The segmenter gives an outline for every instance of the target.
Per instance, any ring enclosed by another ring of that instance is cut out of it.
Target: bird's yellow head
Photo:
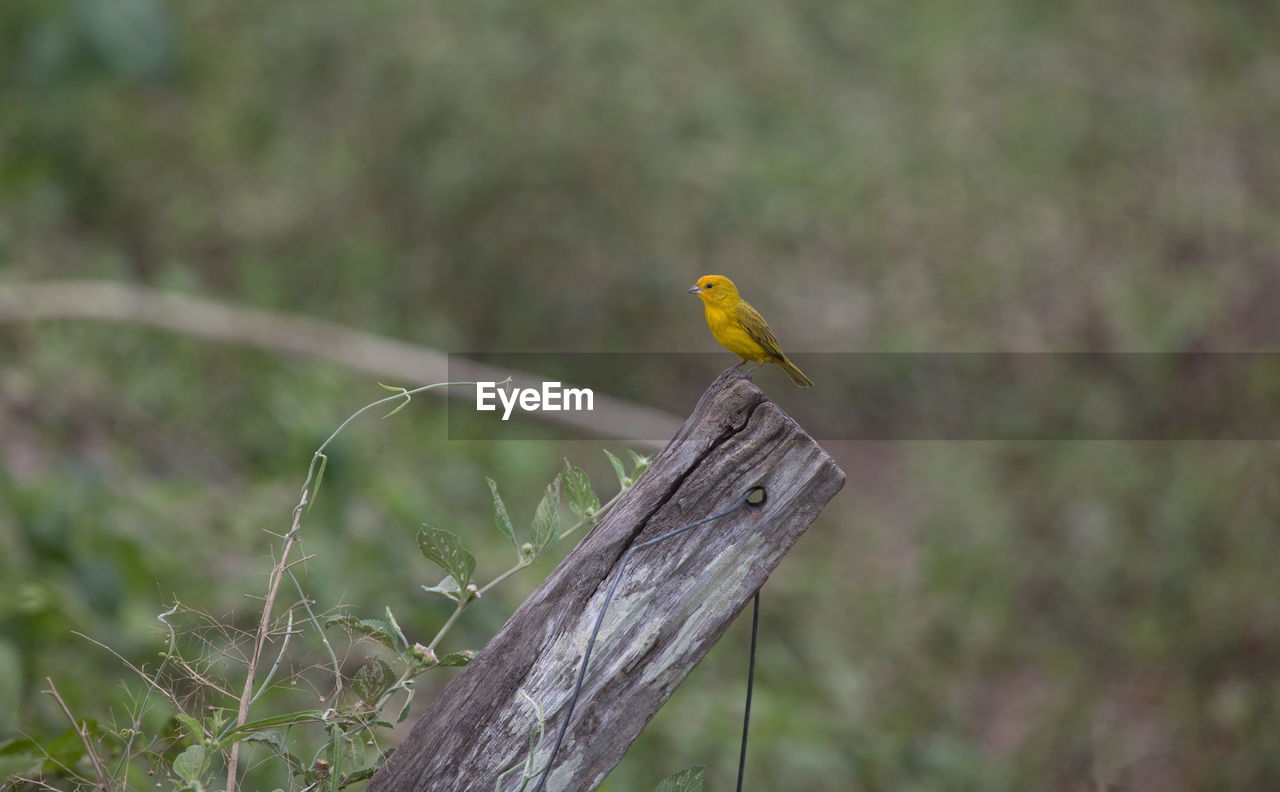
[[[730,279],[721,275],[704,275],[698,279],[693,287],[688,290],[689,293],[696,295],[706,304],[718,304],[728,301],[736,300],[739,295],[736,287]]]

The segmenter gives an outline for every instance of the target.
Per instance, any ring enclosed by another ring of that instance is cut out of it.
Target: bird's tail
[[[780,368],[788,375],[793,384],[799,387],[810,387],[815,384],[797,366],[784,356],[779,363]]]

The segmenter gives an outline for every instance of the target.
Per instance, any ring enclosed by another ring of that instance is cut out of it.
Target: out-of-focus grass
[[[1273,350],[1280,277],[1277,6],[1264,3],[940,3],[565,4],[283,1],[267,5],[9,2],[0,15],[0,277],[107,276],[312,314],[447,349],[604,351],[714,349],[683,289],[702,271],[733,275],[792,350]],[[751,783],[764,789],[1050,789],[1121,780],[1143,790],[1276,787],[1278,625],[1267,562],[1277,557],[1274,447],[1264,444],[916,444],[841,446],[851,482],[767,587]],[[266,529],[282,530],[311,451],[352,408],[382,394],[372,384],[331,368],[120,327],[42,325],[0,330],[0,570],[14,594],[0,602],[0,727],[52,735],[64,727],[38,681],[51,674],[78,714],[120,717],[119,664],[67,633],[80,629],[141,662],[160,646],[153,617],[171,597],[221,616],[260,588]],[[445,443],[440,405],[424,401],[387,422],[363,422],[334,449],[322,499],[308,519],[306,585],[322,604],[391,605],[415,636],[438,626],[447,610],[414,592],[431,574],[407,551],[423,520],[475,536],[482,566],[506,561],[489,521],[485,473],[499,479],[510,504],[532,505],[565,451],[555,443]],[[608,782],[611,789],[646,788],[676,768],[704,759],[717,786],[732,777],[744,642],[740,627],[707,659]],[[478,647],[536,580],[532,574],[467,616],[455,639]],[[602,460],[574,457],[604,482]]]

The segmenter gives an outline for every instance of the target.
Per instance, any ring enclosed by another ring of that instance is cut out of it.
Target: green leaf
[[[494,521],[497,528],[508,537],[518,551],[520,544],[516,538],[513,525],[504,503],[499,494],[496,482],[486,475],[486,480],[491,491],[495,512]]]
[[[703,775],[705,767],[701,765],[696,765],[678,771],[662,781],[657,787],[655,792],[702,792],[703,786]]]
[[[282,732],[275,730],[267,730],[250,735],[245,738],[245,742],[253,742],[265,745],[269,747],[279,755],[283,755],[286,750],[286,743]]]
[[[246,739],[250,735],[278,727],[313,721],[324,721],[323,711],[311,710],[291,713],[259,719],[231,729],[221,735],[213,750],[219,751],[224,750],[237,740]]]
[[[369,779],[379,769],[379,765],[375,765],[355,771],[340,777],[339,790],[351,784]]]
[[[44,757],[35,753],[14,752],[0,755],[0,779],[8,779],[14,776],[28,776],[37,774],[44,762]]]
[[[29,737],[19,737],[0,740],[0,756],[16,755],[37,752],[41,750],[37,741]]]
[[[566,461],[566,465],[563,475],[563,479],[565,496],[573,513],[580,518],[585,518],[599,510],[601,503],[592,489],[587,474],[581,469],[571,465]]]
[[[393,409],[381,417],[384,419],[390,418],[406,407],[411,402],[407,394],[405,400],[399,404]]]
[[[620,488],[625,489],[632,483],[626,473],[624,465],[620,459],[607,450],[604,450],[605,455],[607,456],[618,480]]]
[[[652,458],[643,456],[628,448],[628,453],[633,463],[634,467],[632,474],[633,481],[638,479],[643,472],[648,468],[652,461]]]
[[[397,724],[402,723],[406,720],[410,712],[411,706],[415,693],[415,689],[409,686],[406,690],[406,698],[399,713],[397,720]]]
[[[465,650],[457,652],[449,653],[440,658],[436,667],[458,667],[468,665],[474,658],[477,652],[470,650]]]
[[[425,592],[436,593],[455,601],[459,599],[461,595],[461,589],[458,585],[456,580],[450,575],[445,577],[438,585],[429,587],[424,585],[421,587]]]
[[[287,751],[287,742],[282,731],[270,730],[257,733],[244,738],[244,742],[258,743],[268,747],[274,754],[288,765],[291,773],[295,775],[301,775],[304,769],[299,759]]]
[[[440,566],[454,578],[460,589],[465,589],[469,585],[476,566],[476,559],[464,547],[460,538],[451,532],[424,524],[418,535],[418,544],[422,553],[427,559]]]
[[[308,513],[316,500],[327,468],[328,458],[324,453],[317,452],[319,463],[311,489],[310,493],[308,493],[307,504],[305,511]]]
[[[535,512],[530,533],[530,537],[534,550],[535,555],[541,552],[556,541],[560,535],[560,517],[559,513],[561,477],[558,473],[553,482],[549,484],[544,495]]]
[[[44,745],[29,737],[0,740],[0,788],[8,789],[4,782],[14,775],[35,776],[43,772],[51,776],[57,774],[61,769],[48,752],[49,746]],[[73,731],[68,735],[80,743],[79,737]]]
[[[379,382],[378,385],[385,390],[402,395],[405,398],[393,409],[384,415],[383,419],[391,417],[408,405],[412,398],[407,389],[402,387],[389,385]]]
[[[199,741],[205,739],[205,731],[201,724],[194,718],[183,713],[178,713],[173,717],[178,721],[185,725],[190,733],[193,741]]]
[[[59,765],[69,767],[74,765],[85,753],[82,739],[78,731],[74,728],[68,728],[52,741],[44,744],[42,747],[46,755],[44,773],[56,773]]]
[[[329,618],[325,623],[325,627],[338,626],[371,638],[394,650],[400,650],[399,643],[390,625],[380,620],[372,619],[359,619],[355,617],[343,615]]]
[[[189,784],[195,784],[201,779],[209,763],[209,756],[205,746],[197,744],[189,746],[173,761],[172,768],[177,776]]]
[[[397,676],[387,663],[375,656],[370,658],[368,662],[358,670],[352,683],[352,688],[356,695],[366,704],[371,706],[377,703],[378,699],[396,682]]]
[[[353,768],[358,768],[364,764],[363,759],[364,747],[351,736],[347,734],[335,724],[330,730],[330,747],[334,765],[331,771],[331,775],[339,777]]]
[[[400,644],[400,648],[406,648],[411,644],[403,632],[389,607],[384,607],[387,620],[395,635],[398,639]]]

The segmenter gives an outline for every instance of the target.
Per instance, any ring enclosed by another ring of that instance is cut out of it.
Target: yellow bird
[[[688,291],[701,299],[704,305],[706,321],[715,339],[724,347],[742,359],[738,367],[748,362],[755,362],[758,368],[769,362],[775,363],[786,373],[794,384],[800,387],[810,387],[814,383],[789,360],[761,314],[742,298],[733,282],[723,275],[704,275]]]

